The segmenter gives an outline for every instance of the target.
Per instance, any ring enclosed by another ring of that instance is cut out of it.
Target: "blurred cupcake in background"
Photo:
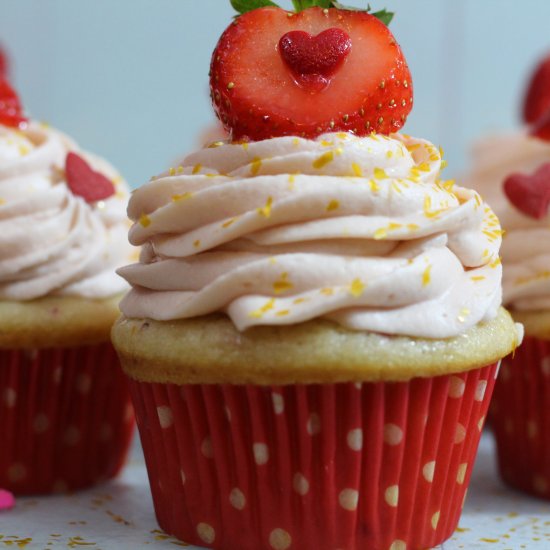
[[[126,239],[128,225],[125,210],[130,191],[121,177],[106,161],[79,149],[76,143],[60,132],[24,117],[19,99],[10,84],[4,78],[0,83],[0,432],[3,436],[0,457],[0,486],[19,494],[42,493],[80,489],[115,475],[123,463],[133,428],[132,412],[127,387],[109,339],[110,328],[117,315],[118,299],[127,286],[115,273],[116,268],[128,262],[134,254]]]
[[[505,232],[502,248],[504,303],[512,313],[515,319],[524,324],[526,337],[522,346],[514,355],[505,359],[496,387],[491,413],[497,443],[500,472],[504,480],[514,487],[550,499],[550,56],[546,56],[538,65],[532,76],[525,95],[523,110],[524,126],[517,132],[493,136],[479,141],[474,148],[471,173],[466,178],[467,184],[479,191],[495,211]]]

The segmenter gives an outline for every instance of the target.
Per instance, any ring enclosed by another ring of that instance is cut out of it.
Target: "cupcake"
[[[130,242],[143,247],[139,262],[118,271],[133,286],[121,303],[122,315],[111,333],[130,383],[158,521],[163,530],[189,543],[221,550],[347,549],[421,549],[439,544],[453,534],[461,511],[499,361],[515,347],[520,337],[510,317],[501,307],[500,223],[476,192],[440,180],[441,153],[431,142],[397,134],[412,105],[412,81],[402,52],[383,21],[387,14],[314,7],[296,13],[269,6],[240,15],[224,33],[212,57],[211,80],[213,104],[233,139],[190,154],[180,167],[158,176],[134,192],[129,204]]]
[[[114,270],[132,259],[132,247],[127,243],[125,206],[129,193],[126,185],[116,171],[103,160],[82,151],[65,135],[44,125],[24,119],[16,93],[5,80],[0,82],[0,430],[3,439],[0,457],[0,486],[18,494],[45,493],[83,488],[115,475],[123,463],[133,428],[129,390],[108,335],[118,312],[118,300],[127,287]]]
[[[502,246],[504,302],[515,318],[525,326],[525,342],[515,354],[504,361],[502,371],[497,383],[491,417],[496,438],[500,473],[506,483],[523,491],[550,499],[550,145],[550,56],[540,64],[529,85],[524,108],[525,128],[515,133],[487,138],[475,146],[472,170],[468,182],[479,191],[495,209],[506,233]]]

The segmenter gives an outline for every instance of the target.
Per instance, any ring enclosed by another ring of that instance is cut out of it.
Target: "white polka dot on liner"
[[[81,436],[80,430],[75,426],[69,426],[66,430],[63,439],[64,444],[68,446],[75,446],[80,442]]]
[[[494,379],[498,379],[497,378],[499,374],[502,363],[502,361],[498,361],[495,371],[494,375]]]
[[[76,380],[76,388],[78,392],[82,394],[86,394],[90,391],[92,383],[91,377],[87,374],[80,374]]]
[[[171,408],[168,406],[157,406],[157,413],[160,425],[162,429],[167,429],[173,425],[173,414]]]
[[[485,416],[482,416],[478,422],[478,427],[479,431],[482,431],[484,424],[485,420]]]
[[[342,508],[349,511],[355,511],[358,505],[359,495],[358,491],[354,489],[346,488],[340,492],[339,497],[339,503]]]
[[[269,543],[273,550],[286,550],[290,547],[292,543],[292,539],[289,533],[282,529],[278,528],[273,530],[270,534],[269,539]]]
[[[466,430],[464,426],[462,424],[458,423],[456,427],[454,442],[456,444],[458,444],[464,441],[466,434]]]
[[[407,548],[406,544],[404,541],[400,540],[395,540],[391,545],[389,548],[389,550],[406,550]]]
[[[15,390],[11,388],[5,388],[2,393],[2,401],[4,405],[8,408],[14,408],[17,400],[17,394]]]
[[[203,440],[201,446],[201,452],[205,458],[213,458],[214,454],[213,448],[212,441],[210,436],[206,436]]]
[[[321,431],[321,421],[319,415],[316,413],[312,413],[309,417],[307,424],[307,432],[311,435],[318,435]]]
[[[27,468],[23,464],[19,463],[14,463],[8,468],[7,472],[7,476],[10,482],[15,483],[22,481],[27,477]]]
[[[459,484],[463,484],[464,482],[467,471],[468,464],[467,463],[463,463],[459,465],[459,466],[457,474],[457,483]]]
[[[127,423],[133,421],[134,417],[134,411],[133,407],[131,403],[127,403],[125,407],[124,414],[124,421]]]
[[[185,486],[186,480],[187,480],[186,475],[183,469],[181,469],[180,472],[180,478],[183,486],[184,484]]]
[[[388,505],[392,507],[396,507],[398,503],[399,497],[399,489],[398,485],[394,485],[389,487],[388,487],[385,492],[385,500]]]
[[[278,415],[283,414],[285,408],[285,404],[283,395],[279,393],[273,392],[272,395],[272,401],[274,412]]]
[[[225,406],[225,414],[228,421],[229,422],[233,421],[232,420],[232,415],[231,411],[228,406]]]
[[[402,442],[403,438],[403,433],[402,429],[398,426],[392,423],[384,425],[384,441],[389,445],[393,446],[398,445]]]
[[[542,371],[545,376],[550,376],[550,356],[549,356],[542,358],[541,365],[541,369]]]
[[[538,434],[538,427],[536,422],[534,421],[528,421],[526,426],[528,438],[532,439],[536,437]]]
[[[253,449],[254,459],[257,465],[264,465],[268,462],[269,458],[269,449],[265,443],[253,443]]]
[[[464,395],[465,387],[465,381],[459,377],[455,376],[451,376],[449,384],[449,397],[454,398],[459,398]]]
[[[425,464],[424,463],[423,470],[422,469],[424,479],[429,482],[432,482],[434,478],[435,469],[436,465],[436,461],[430,461]]]
[[[475,400],[481,402],[483,401],[486,391],[487,385],[487,381],[485,380],[479,380],[476,387],[475,396]]]
[[[36,434],[42,434],[48,431],[50,424],[49,420],[46,414],[40,413],[36,415],[33,421],[33,429]]]
[[[201,540],[208,544],[212,544],[215,540],[216,534],[214,528],[210,525],[206,523],[199,523],[196,528],[198,536],[202,539]]]
[[[53,380],[56,385],[60,384],[60,383],[62,379],[62,370],[63,370],[61,366],[57,366],[54,370],[53,373],[53,377],[52,375]]]
[[[349,431],[347,435],[347,443],[350,448],[354,451],[361,451],[363,446],[363,433],[362,429],[358,428]]]
[[[440,516],[440,511],[436,511],[438,512],[434,513],[431,519],[431,525],[434,530],[436,530],[439,522]]]
[[[244,493],[238,488],[233,488],[229,496],[229,500],[232,506],[236,509],[240,511],[244,509],[246,505],[246,499]]]
[[[309,482],[304,475],[298,472],[294,475],[293,480],[293,487],[296,492],[302,496],[305,496],[309,491],[309,486],[310,488]]]

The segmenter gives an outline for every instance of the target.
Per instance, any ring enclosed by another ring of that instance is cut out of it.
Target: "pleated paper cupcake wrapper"
[[[134,426],[133,413],[127,379],[122,372],[115,351],[110,343],[96,345],[61,349],[27,350],[0,350],[0,486],[20,495],[72,491],[90,486],[115,476],[124,463]]]
[[[491,408],[492,428],[496,438],[499,467],[502,479],[513,487],[537,496],[550,499],[550,341],[527,336],[514,355],[503,360],[502,367],[495,388],[494,402]]]
[[[182,386],[133,382],[131,386],[158,522],[166,532],[197,546],[225,550],[397,550],[429,548],[452,536],[458,522],[494,383],[496,364],[465,373],[400,383],[334,384],[272,387],[217,385]]]

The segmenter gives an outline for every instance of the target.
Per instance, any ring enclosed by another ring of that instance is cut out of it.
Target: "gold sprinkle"
[[[139,222],[144,228],[148,227],[151,223],[151,221],[150,217],[144,214],[140,217]]]
[[[352,168],[353,172],[356,177],[363,177],[363,173],[361,168],[360,165],[354,162],[352,164]]]
[[[360,297],[363,293],[366,287],[366,285],[358,278],[354,279],[350,286],[349,292],[355,297]]]
[[[257,209],[258,214],[267,218],[271,217],[271,211],[273,200],[271,196],[267,199],[265,206]]]
[[[222,228],[226,228],[232,225],[237,219],[239,218],[235,217],[231,219],[222,224]]]
[[[369,185],[371,189],[371,191],[376,192],[380,190],[380,188],[377,183],[373,180],[369,180]]]
[[[307,301],[307,299],[305,298],[298,298],[293,300],[293,304],[300,304]]]
[[[247,142],[243,142],[241,145],[244,151],[248,151],[249,145],[249,143]]]
[[[313,167],[316,169],[320,169],[322,168],[334,160],[334,152],[330,151],[326,153],[325,153],[313,162]]]
[[[501,260],[500,257],[497,257],[494,261],[489,264],[489,265],[491,268],[495,268],[501,264]]]
[[[200,240],[196,240],[193,242],[193,246],[196,248],[200,247],[201,243],[201,241]]]
[[[485,280],[486,277],[484,276],[471,276],[470,279],[475,282],[476,282],[480,281]]]
[[[182,167],[181,165],[177,167],[177,172],[178,174],[182,174],[184,171],[183,165]]]
[[[293,284],[288,280],[288,274],[289,273],[285,272],[281,274],[280,279],[276,281],[273,285],[274,292],[277,294],[283,293],[293,288]]]
[[[320,293],[326,296],[330,296],[334,295],[334,291],[332,288],[326,287],[322,289],[321,288]]]
[[[377,179],[387,179],[388,177],[386,173],[383,169],[378,168],[374,168],[374,177]]]
[[[293,138],[292,143],[294,146],[298,146],[300,145],[300,141],[299,138]]]
[[[173,195],[172,197],[172,201],[175,202],[176,202],[189,199],[190,198],[194,195],[193,194],[192,192],[185,192],[187,193]]]
[[[437,218],[444,210],[445,209],[433,210],[432,211],[432,206],[431,197],[427,194],[424,201],[424,215],[428,218],[432,219],[433,218]]]
[[[388,150],[386,154],[386,156],[388,159],[393,157],[393,153],[394,154],[392,150]]]
[[[428,265],[424,271],[422,277],[422,286],[426,286],[430,284],[431,280],[431,270],[432,266]]]
[[[262,165],[262,160],[258,157],[256,157],[252,160],[251,165],[251,173],[254,177],[255,176],[259,173],[260,170]]]
[[[290,310],[286,309],[288,310],[282,310],[277,312],[276,315],[278,317],[280,317],[288,315],[290,312]]]
[[[340,204],[338,200],[333,199],[333,200],[330,201],[326,208],[327,213],[328,212],[336,210],[339,208]]]
[[[193,167],[192,174],[193,175],[195,175],[199,173],[202,167],[202,165],[201,164],[197,164]]]
[[[275,300],[276,299],[272,298],[262,306],[262,307],[255,311],[250,313],[248,317],[255,318],[261,318],[264,314],[273,309],[274,309],[275,305]]]
[[[419,229],[419,226],[416,224],[407,224],[407,229],[411,230],[409,231],[414,231]]]

